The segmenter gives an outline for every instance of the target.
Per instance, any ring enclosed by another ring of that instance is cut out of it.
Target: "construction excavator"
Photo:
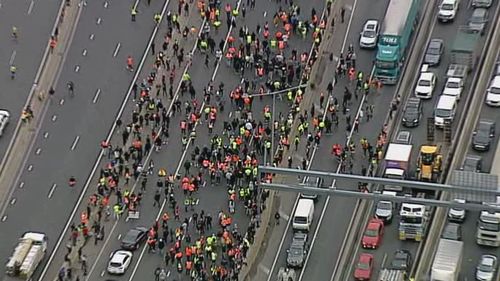
[[[417,161],[417,179],[421,181],[433,182],[437,182],[437,180],[442,171],[442,155],[440,152],[440,147],[436,145],[421,145],[420,152]]]

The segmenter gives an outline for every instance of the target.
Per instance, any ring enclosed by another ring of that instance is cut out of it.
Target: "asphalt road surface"
[[[0,96],[0,109],[7,110],[11,113],[10,125],[5,130],[0,140],[0,158],[3,158],[21,112],[33,83],[54,24],[61,1],[57,0],[40,1],[22,0],[20,1],[1,1],[0,12],[0,38],[2,38],[2,48],[0,48],[0,83],[2,86],[2,93]],[[15,80],[11,80],[9,67],[12,63],[17,67],[17,71]],[[14,40],[12,36],[12,26],[17,26],[19,39]]]
[[[465,280],[474,280],[475,276],[476,267],[482,254],[491,254],[499,256],[497,248],[481,246],[476,243],[476,237],[477,221],[481,212],[473,211],[469,211],[466,216],[466,220],[462,224],[462,237],[464,242],[464,257],[462,261],[461,272],[461,277]],[[496,132],[495,136],[492,140],[490,149],[486,152],[479,152],[473,149],[471,143],[469,143],[468,150],[466,155],[476,155],[482,157],[482,172],[494,174],[500,176],[500,172],[498,170],[499,166],[498,166],[500,154],[499,137],[498,131],[500,127],[499,126],[498,121],[496,121]],[[479,120],[483,119],[492,120],[500,120],[500,113],[497,108],[488,106],[482,101],[480,111]],[[473,139],[471,135],[469,139]],[[489,8],[493,9],[494,7]]]
[[[42,231],[52,238],[58,237],[77,198],[82,184],[100,150],[99,143],[107,134],[116,114],[116,110],[123,99],[133,74],[125,69],[127,54],[138,58],[142,53],[154,27],[153,14],[161,9],[162,1],[153,1],[151,8],[139,5],[140,14],[134,24],[130,20],[130,2],[110,2],[106,9],[101,2],[89,1],[82,14],[73,42],[56,87],[56,91],[43,123],[25,167],[20,171],[21,175],[5,216],[0,237],[4,242],[0,245],[0,256],[3,261],[9,256],[18,237],[27,230]],[[70,98],[66,92],[66,84],[69,80],[75,83],[75,96]],[[67,183],[70,176],[74,176],[80,181],[75,188],[69,188]],[[102,92],[96,103],[93,104],[94,95],[99,88]],[[118,43],[122,45],[116,57],[112,57]],[[49,253],[53,248],[55,240],[49,240]],[[47,38],[34,31],[34,36],[43,36],[43,42]],[[86,56],[81,55],[84,49],[88,50]],[[22,37],[24,29],[19,29]],[[100,17],[100,24],[96,23]],[[93,34],[93,41],[89,38]]]
[[[127,223],[120,222],[113,230],[112,237],[104,246],[100,247],[97,260],[90,261],[92,265],[88,276],[89,280],[97,280],[110,277],[105,273],[109,253],[119,248],[119,239],[132,227],[137,225],[150,226],[157,215],[164,212],[151,205],[153,192],[148,192],[142,200],[147,203],[141,206],[141,218]],[[180,121],[178,116],[172,119],[171,123],[174,127],[170,134],[170,144],[159,153],[153,153],[152,158],[157,167],[164,167],[170,172],[177,172],[184,173],[183,163],[187,160],[191,161],[190,156],[193,147],[208,145],[210,136],[205,122],[197,126],[197,139],[191,146],[187,153],[183,154],[179,145],[181,136],[179,130],[175,128]],[[195,88],[198,93],[209,83],[210,79],[214,79],[213,85],[217,87],[223,81],[225,93],[240,85],[242,77],[236,74],[233,69],[226,65],[225,60],[221,62],[220,66],[214,69],[213,64],[214,59],[211,55],[209,67],[204,66],[204,55],[197,52],[193,58],[193,64],[189,72]],[[158,254],[148,253],[142,248],[136,252],[129,270],[123,278],[125,280],[143,280],[153,277],[154,270],[164,264],[162,257]],[[195,211],[203,210],[215,217],[220,210],[227,211],[227,193],[224,186],[212,186],[208,183],[199,193],[200,202]],[[259,23],[262,28],[266,20],[272,21],[272,16],[279,6],[273,2],[266,2],[265,5],[258,5],[254,11],[247,8],[246,18],[238,17],[237,26],[232,32],[232,36],[237,37],[239,29],[242,25],[247,26],[251,31],[255,30]],[[212,135],[221,133],[223,122],[231,120],[237,114],[226,97],[225,110],[220,113]],[[292,48],[297,50],[299,54],[303,52],[309,52],[312,43],[308,36],[306,40],[294,35],[289,41],[289,47],[285,52],[289,55]],[[260,120],[265,105],[271,105],[272,97],[264,97],[262,101],[255,100],[252,107],[256,120]],[[238,202],[235,220],[240,230],[245,231],[249,219],[243,215],[242,204]],[[302,19],[308,19],[313,5],[300,5]],[[287,108],[286,103],[278,101],[276,107],[276,116],[280,113],[287,115]],[[227,30],[224,26],[214,37],[216,42],[225,39]],[[253,79],[253,72],[246,70],[244,78]],[[190,216],[181,211],[181,219]],[[163,211],[173,212],[168,207]],[[175,269],[171,269],[172,274],[176,274]],[[187,98],[181,96],[181,101]],[[256,20],[260,18],[265,20]]]
[[[404,128],[399,121],[395,131],[404,130],[410,131],[413,137],[412,164],[410,170],[410,175],[414,174],[416,169],[415,161],[417,159],[420,146],[427,143],[427,118],[432,117],[434,108],[438,100],[441,91],[444,87],[446,71],[450,60],[450,50],[454,40],[456,32],[459,26],[465,25],[473,10],[466,7],[467,2],[462,2],[457,19],[451,24],[444,24],[437,22],[437,18],[435,18],[433,27],[429,38],[439,38],[444,40],[445,44],[445,52],[443,57],[439,66],[430,69],[436,74],[438,81],[432,99],[424,100],[423,115],[419,126],[415,128]],[[396,217],[391,225],[386,225],[383,241],[380,248],[376,250],[363,250],[358,243],[356,252],[350,266],[349,270],[352,271],[359,255],[365,252],[373,254],[375,258],[375,265],[374,276],[376,276],[381,268],[390,262],[395,251],[399,249],[405,249],[410,251],[414,258],[420,243],[412,241],[402,241],[398,239],[398,226],[399,218]],[[457,120],[463,117],[464,111],[465,102],[471,93],[470,86],[472,82],[472,78],[476,71],[470,73],[465,85],[454,122],[452,124],[452,132],[454,135],[457,131]],[[475,266],[479,256],[480,251],[474,242],[474,249],[471,249],[472,261],[464,257],[464,265],[467,264],[466,269],[461,271],[469,276],[473,276]],[[470,242],[465,244],[473,243],[475,233],[465,231],[469,227],[475,229],[475,218],[478,214],[470,214],[467,222],[471,225],[464,225],[464,240]],[[486,155],[484,161],[484,171],[488,171],[491,164],[494,147],[491,152]],[[448,147],[443,142],[444,138],[441,130],[436,129],[436,144]],[[486,107],[481,114],[486,114],[494,119],[495,109]],[[485,42],[486,36],[482,36],[477,46],[483,46]],[[493,21],[493,12],[490,12],[490,22]],[[490,9],[493,11],[496,9],[497,2]],[[419,72],[415,73],[418,77]]]

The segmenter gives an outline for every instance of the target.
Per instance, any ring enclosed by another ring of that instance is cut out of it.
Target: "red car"
[[[370,280],[372,275],[373,267],[373,259],[374,259],[373,255],[366,253],[362,253],[359,257],[358,261],[355,268],[354,275],[355,280]]]
[[[362,239],[362,247],[364,248],[368,248],[375,249],[380,245],[383,235],[384,226],[384,222],[381,220],[376,218],[372,218],[368,223],[363,236]]]

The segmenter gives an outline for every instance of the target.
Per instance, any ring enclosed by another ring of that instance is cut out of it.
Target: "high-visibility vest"
[[[236,8],[232,10],[232,15],[235,17],[237,17],[239,13],[238,8],[237,10]]]
[[[271,48],[276,48],[277,42],[275,39],[272,39],[270,42]]]

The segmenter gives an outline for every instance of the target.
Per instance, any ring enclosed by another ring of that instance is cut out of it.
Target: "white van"
[[[452,123],[456,112],[457,104],[457,96],[441,95],[434,111],[434,121],[436,126],[439,127],[443,127],[444,125],[445,120],[449,119]]]
[[[293,221],[292,226],[294,230],[299,231],[304,231],[308,232],[311,226],[314,214],[314,201],[311,199],[299,199],[295,212],[293,216]]]

